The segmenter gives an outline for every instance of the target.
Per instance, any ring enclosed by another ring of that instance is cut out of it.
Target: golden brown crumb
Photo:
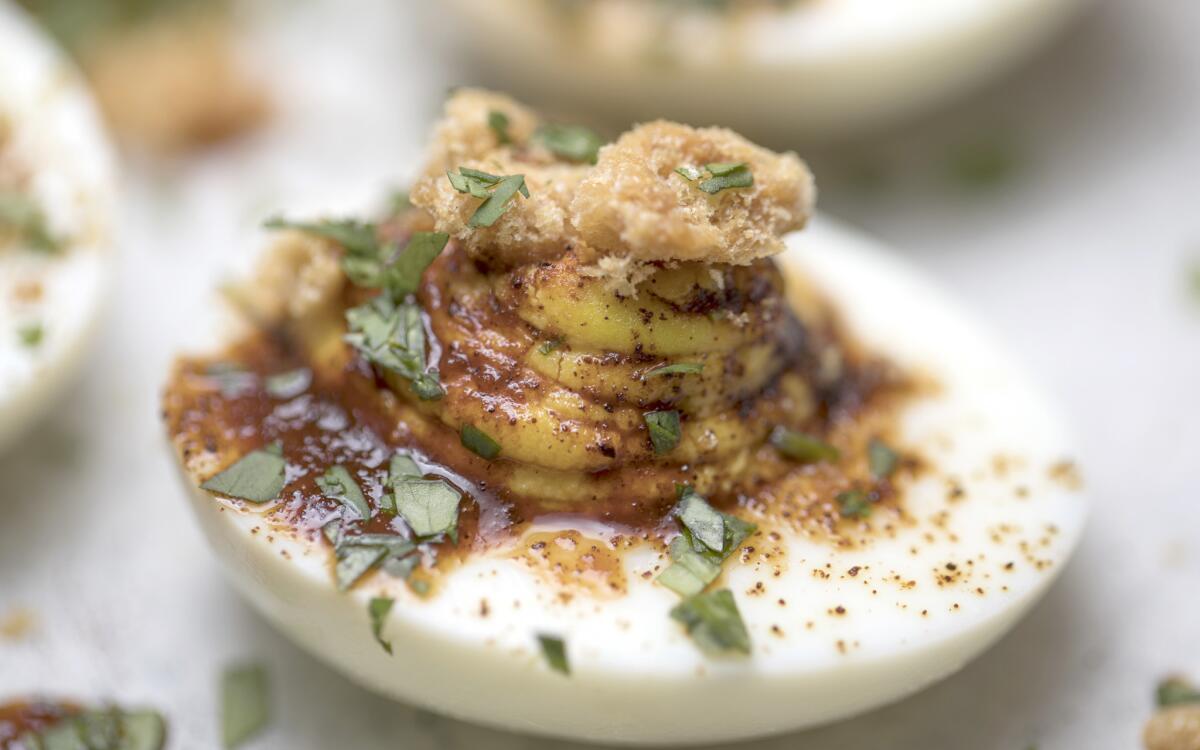
[[[1143,733],[1143,740],[1146,750],[1200,750],[1200,704],[1189,704],[1168,707],[1158,711],[1146,724]]]
[[[637,127],[601,151],[598,164],[582,182],[571,205],[572,221],[584,244],[600,255],[624,255],[647,261],[684,260],[744,264],[782,251],[782,235],[805,225],[815,196],[811,174],[795,154],[776,154],[752,144],[731,131],[717,128],[697,129],[660,120]],[[702,168],[706,163],[747,162],[755,182],[751,188],[727,189],[711,195],[699,189],[696,183],[675,172],[678,167]]]
[[[189,15],[184,18],[169,17],[103,38],[83,52],[82,63],[109,123],[122,139],[151,150],[169,152],[212,143],[244,131],[262,121],[269,110],[261,87],[249,80],[236,61],[228,26],[217,19],[200,21]]]
[[[530,139],[540,123],[536,115],[503,95],[470,89],[457,92],[447,103],[444,118],[436,129],[426,169],[412,191],[412,202],[432,214],[436,227],[462,243],[473,256],[508,265],[548,260],[572,250],[600,276],[615,272],[614,288],[626,288],[638,263],[683,260],[744,264],[783,250],[782,234],[805,225],[815,193],[810,172],[794,153],[779,155],[756,146],[726,129],[698,129],[662,121],[639,126],[601,150],[595,167],[562,161]],[[490,227],[470,228],[467,221],[480,205],[480,199],[454,190],[444,174],[465,166],[498,175],[523,174],[531,197],[514,197],[506,212]],[[701,167],[714,162],[747,162],[755,185],[710,195],[674,171],[681,166]],[[495,111],[507,117],[509,143],[503,143],[488,118]],[[621,258],[621,262],[600,262],[600,258]]]
[[[270,246],[254,277],[246,283],[226,288],[226,295],[246,316],[255,321],[266,323],[283,319],[300,320],[335,301],[344,284],[344,277],[339,262],[339,253],[336,244],[301,232],[285,232]]]

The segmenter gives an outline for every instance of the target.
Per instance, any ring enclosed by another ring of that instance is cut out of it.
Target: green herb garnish
[[[579,125],[547,124],[537,128],[531,140],[541,145],[555,155],[566,160],[579,163],[595,164],[598,159],[598,152],[605,142],[599,135],[587,128]]]
[[[241,665],[225,669],[221,683],[221,712],[223,744],[225,748],[234,748],[256,736],[266,727],[270,715],[268,679],[265,668],[260,665]]]
[[[19,327],[17,331],[18,339],[22,346],[31,349],[37,348],[44,341],[44,326],[39,322],[34,322]]]
[[[690,182],[694,182],[703,176],[705,171],[711,176],[701,181],[697,186],[701,190],[709,194],[715,194],[725,189],[738,188],[745,188],[753,186],[753,176],[746,162],[731,162],[729,163],[710,163],[705,166],[703,171],[693,166],[688,165],[680,166],[673,171],[682,176]]]
[[[240,365],[230,362],[219,362],[208,365],[205,369],[205,376],[215,380],[222,395],[226,398],[238,398],[251,392],[257,387],[258,379],[255,374],[246,370]]]
[[[560,336],[557,336],[544,342],[539,347],[539,352],[543,355],[548,355],[562,346],[564,342],[564,338]]]
[[[27,245],[28,249],[43,253],[57,253],[63,249],[63,241],[51,234],[46,217],[40,206],[29,196],[19,192],[0,191],[0,234],[8,232],[15,233],[17,237]]]
[[[500,176],[461,166],[458,173],[447,172],[447,176],[452,186],[458,191],[485,200],[468,220],[468,225],[475,228],[490,227],[507,209],[511,201],[519,191],[526,199],[530,195],[522,175]]]
[[[678,444],[681,438],[681,426],[679,412],[674,410],[668,411],[657,411],[644,413],[644,418],[655,453],[661,455],[671,452]]]
[[[461,494],[443,480],[428,480],[409,477],[393,478],[393,490],[398,511],[418,538],[429,538],[444,534],[452,535],[456,532]]]
[[[868,443],[867,449],[868,457],[868,466],[871,473],[875,478],[881,480],[890,477],[897,467],[899,460],[899,455],[880,439],[872,438]]]
[[[782,426],[777,426],[770,435],[770,443],[784,456],[795,461],[806,463],[812,463],[824,461],[830,462],[837,461],[840,455],[836,448],[808,434],[786,428]]]
[[[285,484],[286,463],[282,456],[282,443],[277,441],[263,449],[252,451],[224,470],[203,483],[202,489],[215,493],[256,503],[264,503],[277,499]]]
[[[501,451],[501,445],[488,435],[471,424],[464,424],[460,431],[460,441],[462,445],[477,455],[490,461],[498,457]]]
[[[672,363],[658,366],[644,373],[643,377],[647,378],[677,374],[695,374],[702,373],[704,368],[703,364],[693,363]]]
[[[393,372],[410,381],[412,390],[422,400],[435,400],[444,396],[437,370],[425,368],[425,333],[419,307],[412,304],[396,304],[382,294],[367,303],[346,312],[349,331],[345,338],[370,362]]]
[[[339,591],[346,591],[365,574],[369,571],[387,555],[387,548],[380,546],[361,546],[353,544],[343,544],[336,551],[335,577]]]
[[[317,478],[316,484],[325,497],[336,500],[356,514],[358,518],[365,520],[370,518],[371,514],[370,506],[356,481],[347,469],[341,465],[336,465],[328,469],[323,476]]]
[[[389,482],[393,482],[399,479],[406,478],[422,478],[423,474],[417,464],[409,455],[398,453],[392,457],[389,467]]]
[[[382,639],[382,629],[393,606],[395,600],[385,597],[374,597],[369,601],[368,610],[372,633],[375,639],[388,654],[392,653],[391,643]]]
[[[20,738],[18,745],[31,750],[161,750],[165,743],[165,723],[161,715],[154,711],[146,710],[125,711],[116,707],[86,711],[35,733],[27,733]]]
[[[669,553],[672,563],[655,580],[684,597],[699,593],[719,576],[722,563],[735,552],[744,540],[756,530],[756,526],[731,515],[722,513],[712,508],[705,499],[689,486],[680,487],[680,501],[673,512],[681,523],[681,535],[671,542]]]
[[[298,396],[308,390],[312,383],[312,371],[307,368],[299,368],[268,376],[264,380],[264,387],[269,396],[279,399],[290,399]]]
[[[710,654],[723,654],[731,651],[746,654],[750,653],[749,635],[742,620],[732,593],[727,588],[696,595],[686,599],[671,610],[671,617],[684,625],[688,633],[702,650]]]
[[[353,220],[329,220],[314,222],[296,222],[274,217],[266,222],[265,227],[273,230],[290,229],[307,233],[333,241],[346,250],[340,262],[343,271],[354,284],[367,288],[382,288],[393,300],[400,301],[417,290],[422,273],[448,243],[448,234],[433,232],[414,232],[403,249],[398,251],[395,245],[380,243],[377,225]]]
[[[491,110],[488,114],[488,125],[495,134],[500,145],[506,145],[511,143],[512,139],[509,133],[510,119],[505,113],[497,110]]]
[[[545,634],[538,634],[538,639],[543,657],[550,668],[565,675],[570,675],[570,668],[565,649],[565,643],[562,638]]]
[[[1187,681],[1179,677],[1171,677],[1159,683],[1156,690],[1156,702],[1159,707],[1166,707],[1183,704],[1200,703],[1200,692]]]
[[[841,492],[835,498],[841,515],[845,517],[868,518],[871,513],[871,501],[869,495],[865,492],[858,489]]]

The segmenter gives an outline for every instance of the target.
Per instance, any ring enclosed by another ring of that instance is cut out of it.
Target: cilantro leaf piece
[[[732,593],[727,589],[721,589],[713,592],[700,594],[687,598],[671,610],[670,617],[681,623],[702,651],[715,655],[731,652],[750,654],[749,635],[742,620]]]
[[[704,168],[713,176],[697,184],[699,189],[709,194],[715,194],[726,189],[751,187],[754,183],[751,171],[746,163],[710,163]]]
[[[605,142],[599,135],[584,126],[563,124],[545,124],[538,128],[531,139],[541,145],[555,155],[566,160],[579,163],[596,164],[598,157],[598,152]]]
[[[313,377],[312,371],[307,368],[299,368],[267,376],[264,380],[264,387],[267,393],[274,398],[284,400],[296,397],[308,390],[312,383]]]
[[[421,400],[435,400],[445,396],[435,369],[427,369],[425,358],[425,334],[420,309],[414,304],[397,304],[382,294],[363,305],[347,310],[346,315],[349,330],[344,339],[352,345],[370,362],[393,372],[410,381],[410,387]]]
[[[424,475],[414,460],[408,455],[401,453],[397,453],[392,458],[389,467],[389,481],[394,481],[400,478],[407,477],[420,479]]]
[[[375,597],[369,600],[368,609],[372,633],[375,639],[388,655],[393,653],[391,643],[382,639],[382,629],[394,604],[394,599],[386,597]]]
[[[501,447],[499,443],[481,430],[468,423],[461,426],[460,441],[462,445],[477,455],[487,460],[493,460],[500,455]]]
[[[655,580],[685,598],[700,593],[720,575],[721,567],[719,562],[715,562],[707,556],[693,550],[690,542],[684,535],[672,540],[668,550],[673,563],[660,573]]]
[[[492,226],[507,210],[511,201],[519,191],[527,198],[528,192],[523,175],[510,175],[502,178],[485,200],[468,220],[468,226],[475,228],[484,228]]]
[[[44,339],[44,326],[39,322],[32,322],[18,328],[17,333],[19,342],[23,347],[31,349],[38,348]]]
[[[359,221],[355,219],[321,220],[313,222],[294,221],[279,217],[273,217],[264,222],[264,228],[275,231],[282,230],[294,230],[327,239],[343,247],[348,253],[358,256],[377,256],[380,245],[375,224]]]
[[[544,342],[538,347],[538,351],[543,355],[548,355],[560,348],[564,342],[564,338],[560,336],[557,336]]]
[[[339,591],[345,591],[352,587],[358,580],[380,562],[387,553],[387,548],[380,546],[361,546],[354,544],[347,544],[344,538],[336,551],[335,577]]]
[[[418,538],[426,538],[442,534],[451,534],[457,529],[458,513],[461,494],[443,480],[430,480],[402,477],[392,481],[398,511]]]
[[[277,441],[263,449],[252,451],[224,470],[203,483],[200,488],[211,492],[256,503],[264,503],[277,499],[285,484],[286,463],[282,456],[282,444]]]
[[[770,442],[781,454],[790,459],[803,463],[812,463],[826,461],[830,462],[838,460],[840,453],[836,448],[815,437],[805,433],[778,426],[772,432],[770,436]]]
[[[124,744],[119,746],[117,750],[162,750],[165,744],[166,732],[166,725],[164,719],[158,712],[150,710],[135,710],[121,713],[120,718],[121,731]]]
[[[694,181],[700,178],[703,174],[702,170],[692,166],[685,165],[677,168],[674,171],[689,181]]]
[[[564,640],[556,636],[545,634],[538,634],[537,636],[543,657],[550,668],[565,675],[570,675],[570,667],[566,653]]]
[[[856,489],[839,493],[835,498],[839,506],[840,514],[844,517],[868,518],[871,513],[871,502],[867,493]]]
[[[672,363],[654,367],[650,370],[644,373],[644,377],[648,378],[668,375],[681,374],[693,374],[702,373],[704,368],[703,364],[693,363]]]
[[[227,668],[222,675],[221,686],[221,703],[222,739],[225,748],[235,748],[261,733],[266,726],[270,717],[268,677],[264,667],[256,664],[246,664]]]
[[[724,551],[725,543],[725,516],[710,506],[702,496],[688,488],[683,491],[681,499],[673,512],[695,539],[701,542],[709,549],[719,553]]]
[[[496,136],[497,140],[500,145],[507,145],[513,142],[509,133],[510,119],[504,112],[496,110],[491,110],[488,114],[488,125],[492,130]]]
[[[665,586],[685,597],[699,593],[719,576],[722,564],[757,527],[734,516],[716,511],[691,486],[680,487],[680,501],[673,512],[679,519],[682,527],[680,536],[673,540],[669,548],[669,553],[672,563],[656,579]]]
[[[679,443],[681,436],[681,426],[679,412],[674,410],[648,412],[643,415],[655,453],[661,455],[671,452]]]
[[[405,247],[390,265],[384,271],[383,286],[394,300],[399,300],[410,294],[414,294],[418,290],[421,278],[424,272],[443,250],[448,242],[449,234],[437,232],[414,232]]]
[[[336,500],[355,513],[359,519],[369,519],[371,515],[370,506],[356,481],[347,469],[341,465],[335,465],[327,470],[323,476],[317,478],[316,483],[325,497]]]
[[[1159,683],[1156,690],[1156,702],[1159,707],[1166,707],[1183,704],[1200,703],[1200,692],[1187,681],[1179,677],[1171,677]]]
[[[868,443],[867,449],[868,457],[868,467],[873,477],[880,480],[890,477],[897,467],[899,460],[899,455],[880,439],[872,438]]]
[[[21,192],[0,190],[0,235],[13,234],[30,250],[41,253],[52,254],[60,252],[63,248],[63,241],[52,234],[42,208],[29,196]]]
[[[226,398],[237,398],[247,395],[255,390],[259,381],[255,374],[244,369],[241,365],[230,362],[217,362],[209,365],[205,368],[205,376],[215,381],[222,395]]]

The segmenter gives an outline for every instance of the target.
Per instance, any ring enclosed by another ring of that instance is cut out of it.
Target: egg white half
[[[111,277],[112,253],[111,223],[114,195],[112,155],[92,103],[76,71],[14,4],[0,1],[0,115],[9,121],[14,139],[10,147],[31,175],[31,196],[44,211],[52,234],[63,239],[64,249],[50,256],[17,246],[0,248],[0,451],[44,412],[79,373]],[[41,327],[41,341],[33,347],[23,343],[19,331],[32,326]]]
[[[625,559],[629,591],[615,598],[578,591],[566,602],[555,585],[506,554],[474,557],[442,578],[434,595],[422,600],[398,580],[375,574],[350,593],[335,591],[327,546],[266,526],[261,513],[204,492],[188,477],[192,507],[230,580],[265,617],[310,652],[370,689],[456,717],[523,732],[608,742],[658,744],[714,742],[777,733],[838,719],[896,700],[958,670],[1009,629],[1049,586],[1077,542],[1087,509],[1074,484],[1053,475],[1072,451],[1060,420],[1026,379],[960,309],[889,251],[825,219],[792,240],[781,262],[806,275],[832,298],[858,340],[904,367],[933,376],[941,387],[911,404],[902,418],[902,440],[933,464],[902,500],[915,523],[857,549],[838,549],[782,528],[783,565],[727,561],[725,583],[732,589],[754,645],[750,658],[708,658],[667,614],[679,598],[641,574],[659,561],[648,550]],[[382,635],[393,643],[394,655],[385,654],[371,636],[367,600],[380,594],[396,599]],[[564,637],[572,671],[569,677],[550,670],[539,653],[537,632]]]
[[[443,5],[454,12],[454,27],[473,55],[484,60],[498,87],[532,99],[566,103],[591,114],[625,123],[659,117],[699,124],[722,124],[763,141],[831,140],[881,128],[964,92],[1011,68],[1049,41],[1088,0],[926,0],[916,3],[869,0],[800,0],[787,8],[733,18],[673,3],[672,20],[665,28],[655,19],[660,4],[598,0],[602,21],[581,29],[550,0],[453,0]]]

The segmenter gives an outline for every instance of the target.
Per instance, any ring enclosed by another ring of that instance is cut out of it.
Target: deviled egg
[[[761,138],[781,141],[837,139],[881,128],[954,97],[1011,68],[1051,40],[1086,0],[934,0],[914,4],[856,0],[453,0],[445,3],[468,54],[486,63],[486,74],[514,90],[602,116],[633,122],[661,115],[699,124],[724,124]]]
[[[165,388],[163,413],[196,516],[235,587],[276,626],[312,653],[373,690],[454,716],[519,731],[598,741],[646,744],[710,743],[787,731],[866,711],[948,676],[1000,637],[1047,589],[1075,545],[1086,513],[1062,424],[1017,368],[942,294],[876,244],[828,221],[810,222],[815,187],[797,155],[771,153],[728,131],[653,121],[604,146],[586,129],[550,124],[505,96],[464,89],[450,99],[407,209],[377,222],[274,220],[269,226],[286,230],[237,298],[244,321],[221,350],[179,360]]]
[[[0,4],[0,152],[0,449],[53,403],[80,368],[109,280],[112,258],[111,217],[114,190],[111,155],[91,103],[72,67],[40,36],[30,21],[10,4]]]

